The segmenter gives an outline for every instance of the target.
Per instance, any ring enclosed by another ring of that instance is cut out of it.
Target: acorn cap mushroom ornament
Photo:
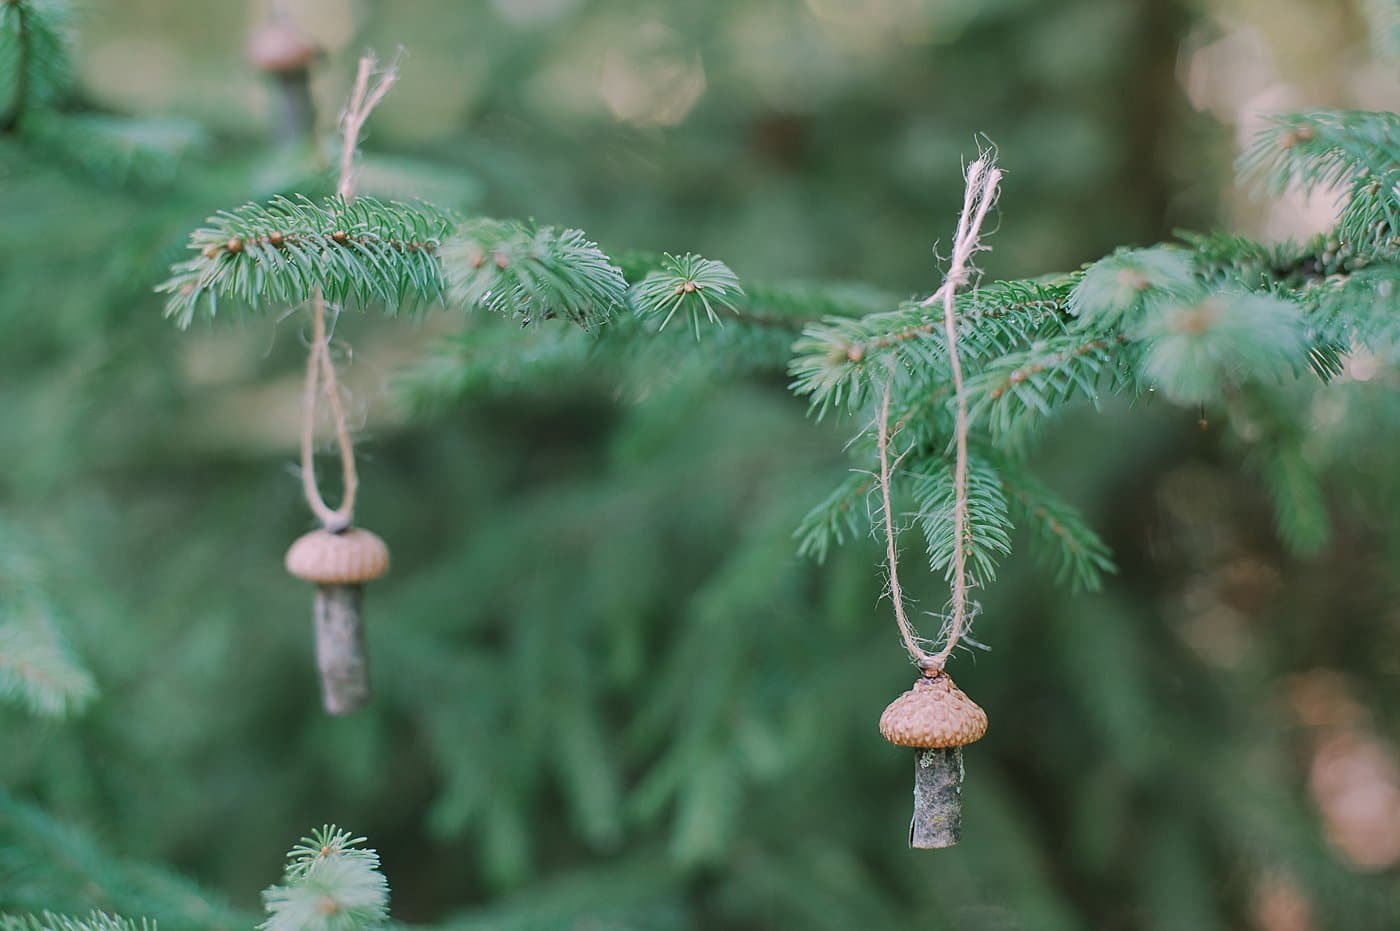
[[[361,613],[364,583],[383,576],[389,567],[389,551],[383,540],[372,532],[357,528],[348,528],[338,532],[322,529],[311,531],[295,541],[286,553],[285,565],[289,574],[317,584],[313,609],[316,637],[317,662],[321,680],[323,703],[327,713],[338,715],[350,713],[362,707],[371,696]]]
[[[988,722],[986,712],[958,688],[949,675],[940,671],[926,674],[887,707],[881,716],[879,724],[881,735],[893,745],[917,748],[914,796],[914,812],[910,827],[909,840],[911,847],[925,850],[948,847],[958,843],[961,826],[961,788],[963,777],[961,747],[977,741],[986,733]]]
[[[247,54],[252,64],[260,70],[270,74],[285,74],[305,70],[316,60],[320,53],[320,49],[283,18],[279,17],[256,29],[248,41]]]
[[[956,290],[969,279],[968,261],[980,250],[979,237],[983,222],[994,201],[1001,176],[992,152],[985,151],[965,169],[965,197],[943,283],[921,306],[942,303],[946,354],[955,403],[953,442],[953,506],[951,510],[950,598],[942,649],[929,653],[908,616],[898,572],[898,546],[891,489],[895,467],[919,447],[912,445],[892,456],[891,401],[901,368],[892,362],[879,410],[877,440],[879,490],[890,596],[900,636],[912,662],[922,671],[922,677],[885,709],[879,722],[882,735],[893,744],[916,748],[915,806],[908,837],[911,848],[944,848],[958,843],[961,826],[962,747],[979,739],[987,732],[987,714],[960,690],[943,669],[967,631],[974,612],[968,596],[974,582],[967,571],[969,531],[968,454],[969,415],[957,347]]]
[[[245,51],[251,64],[271,80],[276,91],[274,96],[275,122],[280,141],[288,144],[305,140],[314,129],[315,117],[309,81],[311,67],[320,56],[321,50],[290,23],[285,16],[279,15],[253,31]]]

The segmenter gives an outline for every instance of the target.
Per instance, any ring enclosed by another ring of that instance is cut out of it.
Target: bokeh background
[[[310,525],[294,469],[303,347],[300,317],[202,321],[183,334],[162,319],[153,287],[204,215],[293,185],[317,160],[273,142],[273,90],[247,63],[245,40],[272,4],[127,0],[86,6],[75,19],[82,96],[94,107],[199,122],[208,143],[158,181],[84,172],[7,143],[0,163],[0,535],[39,564],[60,624],[102,691],[84,716],[59,724],[0,711],[0,909],[122,907],[131,896],[108,862],[154,863],[192,880],[150,898],[164,928],[219,926],[198,911],[210,900],[251,915],[294,838],[328,820],[368,835],[382,853],[398,920],[487,929],[890,928],[1331,931],[1400,928],[1400,656],[1395,439],[1378,435],[1365,500],[1332,485],[1333,543],[1308,558],[1288,553],[1233,438],[1179,410],[1108,402],[1052,421],[1034,460],[1045,480],[1082,505],[1113,548],[1120,569],[1101,593],[1060,590],[1025,540],[982,601],[978,634],[993,650],[957,660],[958,683],[990,712],[990,734],[968,752],[964,843],[935,855],[905,850],[912,760],[879,739],[878,713],[912,678],[887,611],[875,541],[857,541],[818,564],[796,558],[792,529],[850,468],[841,450],[852,423],[811,421],[779,369],[720,380],[683,377],[638,397],[597,367],[539,379],[513,367],[437,398],[401,387],[437,337],[479,324],[452,312],[386,321],[372,309],[340,318],[337,344],[359,431],[362,521],[392,543],[396,569],[367,596],[376,703],[346,721],[319,712],[306,588],[281,571],[284,547]],[[1317,106],[1396,109],[1400,78],[1369,49],[1364,5],[1353,0],[492,0],[286,0],[281,9],[328,52],[314,74],[322,130],[331,133],[359,51],[404,49],[401,83],[370,123],[364,188],[472,211],[583,227],[607,249],[694,251],[728,262],[744,278],[863,282],[902,297],[937,284],[931,242],[948,236],[960,196],[959,163],[989,137],[1008,173],[987,273],[1017,278],[1062,270],[1185,227],[1297,236],[1326,226],[1328,200],[1261,203],[1235,187],[1230,160],[1266,111]],[[924,608],[947,596],[911,559],[909,576]]]

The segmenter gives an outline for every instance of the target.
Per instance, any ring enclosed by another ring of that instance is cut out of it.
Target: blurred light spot
[[[1381,741],[1358,730],[1348,730],[1331,737],[1319,746],[1313,759],[1309,776],[1310,790],[1323,818],[1326,837],[1355,867],[1364,870],[1384,870],[1400,862],[1400,769],[1392,749]]]
[[[1359,382],[1368,382],[1378,374],[1380,369],[1380,362],[1376,356],[1365,348],[1357,347],[1346,358],[1343,377]]]
[[[1184,611],[1176,625],[1177,632],[1183,642],[1204,661],[1221,668],[1237,667],[1247,654],[1251,645],[1251,639],[1247,627],[1248,618],[1241,612],[1223,602],[1216,584],[1209,577],[1199,577],[1191,583],[1182,598]]]
[[[730,52],[727,64],[739,76],[750,83],[763,101],[777,109],[793,112],[809,112],[819,109],[836,91],[850,80],[852,69],[849,57],[811,17],[790,15],[789,11],[765,4],[755,4],[738,9],[725,25],[727,42]]]
[[[524,26],[536,26],[545,24],[562,16],[578,5],[578,0],[491,0],[492,6],[503,19],[514,24]]]
[[[1189,101],[1196,110],[1210,112],[1224,123],[1234,123],[1244,101],[1276,87],[1277,77],[1270,61],[1269,50],[1261,35],[1253,29],[1238,29],[1205,44],[1194,36],[1183,51],[1180,77]]]
[[[654,23],[642,25],[631,43],[610,48],[605,56],[599,86],[600,93],[612,114],[619,120],[642,126],[672,126],[680,123],[700,99],[706,88],[705,72],[699,53],[686,45],[675,33],[663,26]]]
[[[1392,746],[1371,733],[1369,710],[1357,699],[1349,682],[1341,673],[1317,668],[1291,678],[1287,691],[1297,719],[1311,731],[1308,735],[1312,753],[1308,776],[1309,791],[1319,811],[1327,840],[1355,867],[1367,871],[1388,869],[1400,861],[1400,763]]]
[[[1295,714],[1301,723],[1312,728],[1356,728],[1366,721],[1366,710],[1354,697],[1346,678],[1338,672],[1325,669],[1313,669],[1295,676],[1288,683],[1288,696]]]
[[[1261,879],[1255,889],[1252,911],[1253,922],[1258,931],[1312,931],[1311,906],[1293,879],[1282,874],[1270,874]]]
[[[1309,412],[1309,418],[1313,427],[1319,429],[1334,427],[1343,422],[1347,411],[1346,399],[1338,392],[1319,392],[1312,400]]]
[[[354,37],[358,29],[363,15],[362,4],[353,0],[299,0],[290,6],[290,12],[296,25],[317,45],[328,50],[337,50],[346,47]]]
[[[93,84],[104,99],[158,101],[161,105],[168,102],[173,88],[178,87],[184,71],[179,54],[170,43],[156,38],[121,36],[106,40],[94,39],[83,68],[94,77]]]
[[[943,41],[951,41],[961,29],[965,19],[975,11],[975,5],[924,0],[805,0],[807,7],[831,34],[848,47],[873,50],[891,44],[914,44],[928,41],[936,35]]]

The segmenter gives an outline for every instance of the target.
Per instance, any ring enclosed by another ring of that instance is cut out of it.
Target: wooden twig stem
[[[939,849],[954,846],[960,840],[962,811],[961,788],[964,774],[961,747],[917,750],[915,759],[914,809],[909,832],[909,847],[916,849]]]
[[[356,585],[317,585],[313,609],[315,629],[317,663],[321,681],[323,704],[327,713],[337,716],[352,713],[367,704],[371,694],[361,609],[363,586]]]

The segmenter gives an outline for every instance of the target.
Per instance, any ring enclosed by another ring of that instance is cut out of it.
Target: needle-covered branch
[[[1321,188],[1343,191],[1345,200],[1337,230],[1338,242],[1365,249],[1384,249],[1393,253],[1400,245],[1400,115],[1388,112],[1318,110],[1275,117],[1272,126],[1261,134],[1240,159],[1240,170],[1247,179],[1258,182],[1269,193],[1278,194],[1292,186],[1308,192]]]
[[[158,184],[168,182],[188,157],[204,148],[205,133],[191,122],[175,119],[141,119],[95,111],[74,99],[74,68],[70,53],[71,10],[63,0],[0,0],[0,136],[13,135],[23,144],[84,175],[110,183]]]
[[[69,16],[66,5],[56,0],[6,0],[0,3],[0,133],[16,131],[29,111],[58,97],[67,90],[72,76],[67,23]]]
[[[439,300],[443,292],[443,275],[437,253],[454,224],[451,216],[430,206],[361,198],[348,203],[337,196],[314,201],[304,197],[278,197],[265,204],[251,204],[217,214],[190,235],[189,247],[196,255],[172,268],[172,276],[157,289],[169,295],[165,314],[187,327],[202,305],[213,316],[221,300],[247,309],[296,305],[310,299],[318,287],[331,302],[379,303],[391,312],[407,305]]]
[[[809,396],[815,409],[858,408],[870,401],[878,392],[892,365],[906,372],[922,387],[948,379],[946,346],[941,333],[942,321],[935,309],[908,301],[896,310],[854,318],[828,319],[809,326],[794,346],[794,358],[789,368],[795,392]],[[1023,281],[1001,282],[958,297],[959,354],[970,365],[1005,353],[1044,333],[1063,331],[1067,285]]]
[[[462,224],[441,252],[449,302],[466,306],[476,306],[528,323],[559,316],[589,330],[606,323],[625,302],[627,285],[621,270],[581,231],[490,219],[475,219]]]
[[[269,917],[257,927],[262,931],[370,931],[384,926],[388,918],[389,885],[380,868],[379,856],[375,850],[362,846],[365,839],[333,826],[325,826],[304,838],[290,851],[282,882],[267,889],[262,895]]]
[[[97,687],[91,675],[75,657],[56,621],[54,604],[40,576],[38,562],[32,556],[34,541],[22,537],[18,527],[0,518],[0,699],[19,703],[36,715],[59,718],[81,711],[96,697]]]
[[[46,911],[40,914],[23,916],[0,916],[0,931],[155,931],[156,926],[145,919],[128,919],[96,911],[82,917],[55,914]]]
[[[1338,189],[1345,194],[1337,227],[1304,243],[1265,244],[1230,234],[1184,235],[1179,243],[1119,251],[1068,276],[990,284],[958,299],[956,331],[975,441],[984,450],[983,467],[999,477],[1009,516],[1032,527],[1062,579],[1090,588],[1110,566],[1106,549],[1073,509],[1036,482],[1018,460],[1035,428],[1044,428],[1060,408],[1117,394],[1164,398],[1190,409],[1194,420],[1209,409],[1228,419],[1242,417],[1241,430],[1273,453],[1259,457],[1265,486],[1277,503],[1283,535],[1299,549],[1315,548],[1326,533],[1325,513],[1305,457],[1283,420],[1245,414],[1242,397],[1279,397],[1296,411],[1298,390],[1319,390],[1342,375],[1353,352],[1393,360],[1400,345],[1400,240],[1400,118],[1393,113],[1317,112],[1280,117],[1241,159],[1242,172],[1275,194],[1289,187]],[[953,430],[951,373],[937,315],[907,303],[894,310],[854,317],[829,317],[807,327],[794,349],[793,386],[820,413],[845,410],[869,425],[878,395],[894,372],[892,418],[911,456],[904,470],[944,461]],[[798,529],[801,551],[821,557],[831,544],[865,532],[870,525],[867,476],[854,472]],[[952,544],[942,536],[928,540],[931,562],[943,566]],[[871,427],[854,450],[868,464]],[[996,525],[973,513],[970,527],[990,533]]]

